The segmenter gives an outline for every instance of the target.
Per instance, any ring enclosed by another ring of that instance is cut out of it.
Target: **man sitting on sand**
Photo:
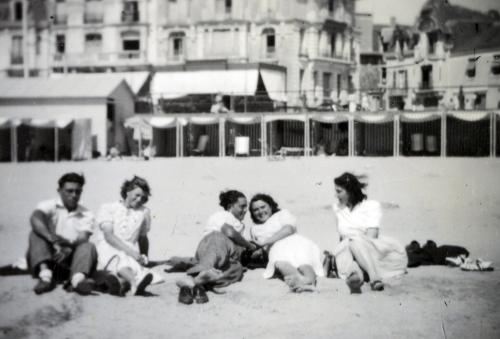
[[[57,282],[67,281],[65,286],[66,290],[75,292],[81,295],[89,295],[94,287],[93,279],[86,278],[93,273],[97,260],[97,254],[94,245],[88,241],[94,226],[94,218],[92,213],[78,203],[80,198],[85,181],[84,176],[76,173],[66,173],[58,181],[58,188],[59,198],[40,202],[31,216],[30,220],[32,231],[29,236],[29,245],[27,257],[28,265],[31,274],[39,279],[34,289],[36,294],[46,293],[54,289]]]
[[[178,301],[185,304],[197,303],[205,303],[209,301],[204,288],[223,287],[241,280],[243,276],[244,269],[240,262],[241,254],[245,248],[252,252],[258,247],[243,237],[244,227],[243,220],[247,210],[247,201],[244,194],[235,190],[229,190],[219,195],[220,205],[224,209],[213,214],[209,219],[205,228],[205,234],[199,244],[194,258],[184,260],[174,257],[167,262],[174,266],[187,268],[188,278],[177,280],[177,284],[180,288]]]

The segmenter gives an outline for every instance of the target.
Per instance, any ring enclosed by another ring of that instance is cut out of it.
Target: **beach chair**
[[[198,144],[196,148],[192,150],[193,155],[200,156],[204,155],[206,151],[209,139],[209,136],[207,135],[201,135],[198,140]]]

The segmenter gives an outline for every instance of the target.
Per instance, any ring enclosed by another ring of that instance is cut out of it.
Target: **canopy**
[[[330,124],[344,122],[348,121],[348,117],[347,115],[339,114],[313,114],[315,115],[311,116],[311,120],[323,123],[332,123]]]
[[[388,122],[393,121],[393,116],[390,114],[359,114],[354,116],[354,118],[356,121],[368,123],[384,123]]]
[[[296,114],[292,115],[288,114],[271,114],[273,115],[268,115],[264,116],[265,121],[268,122],[280,120],[292,120],[305,122],[306,118],[307,117],[303,114]]]
[[[400,119],[403,122],[426,122],[440,119],[441,117],[439,113],[429,112],[424,112],[420,113],[405,113],[401,114]]]
[[[226,121],[232,122],[237,124],[241,124],[248,125],[255,124],[260,122],[261,118],[260,116],[242,116],[244,117],[238,116],[231,116],[231,115],[226,118],[228,120]]]
[[[475,121],[479,121],[484,119],[488,117],[489,116],[489,112],[449,112],[448,115],[464,121],[471,121],[469,122]]]
[[[249,96],[255,95],[258,79],[258,69],[252,69],[250,70],[207,70],[193,71],[171,72],[159,72],[154,75],[151,85],[151,92],[154,98],[174,99],[192,94],[211,94],[218,93]]]
[[[286,87],[286,73],[276,70],[261,69],[260,74],[265,86],[269,97],[273,100],[282,102],[287,101],[286,90],[285,85]]]

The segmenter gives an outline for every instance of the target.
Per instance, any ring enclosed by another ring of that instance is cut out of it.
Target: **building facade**
[[[76,72],[103,72],[184,70],[186,66],[210,69],[211,63],[222,60],[230,65],[263,63],[283,67],[286,71],[285,88],[288,106],[317,106],[337,92],[351,87],[356,47],[354,32],[354,0],[111,0],[50,0],[31,2],[28,9],[23,11],[24,0],[1,0],[0,5],[0,43],[8,48],[0,50],[0,73],[4,76],[21,76],[26,68],[32,76],[47,76],[53,73]],[[27,16],[27,27],[23,30],[23,15]]]

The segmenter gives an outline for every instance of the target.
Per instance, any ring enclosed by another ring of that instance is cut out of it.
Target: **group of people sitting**
[[[174,257],[162,262],[151,262],[148,258],[149,241],[147,236],[151,226],[151,212],[145,205],[152,192],[146,180],[136,176],[122,184],[119,201],[102,205],[96,217],[79,203],[85,181],[83,175],[68,172],[59,179],[58,199],[44,201],[38,204],[30,219],[32,230],[30,234],[27,260],[30,273],[39,280],[34,289],[36,294],[48,293],[61,281],[66,289],[86,296],[97,290],[117,295],[145,295],[147,286],[162,279],[157,272],[149,269],[156,264],[168,264],[172,267],[166,271],[185,271],[186,275],[176,282],[179,289],[179,302],[186,304],[208,302],[206,291],[222,287],[241,280],[246,268],[265,267],[263,275],[264,279],[281,278],[293,292],[315,291],[318,278],[333,273],[346,281],[351,293],[360,293],[363,282],[369,282],[372,291],[384,290],[384,279],[405,273],[408,259],[405,249],[397,240],[379,235],[382,212],[380,203],[368,199],[363,190],[365,186],[354,174],[346,173],[334,179],[337,200],[333,204],[340,240],[326,266],[319,247],[311,240],[298,233],[297,218],[289,211],[281,208],[269,194],[255,194],[248,204],[244,194],[236,190],[223,191],[218,198],[221,209],[209,218],[193,258]],[[244,218],[248,207],[253,224],[245,234]],[[96,231],[92,243],[89,237]]]

